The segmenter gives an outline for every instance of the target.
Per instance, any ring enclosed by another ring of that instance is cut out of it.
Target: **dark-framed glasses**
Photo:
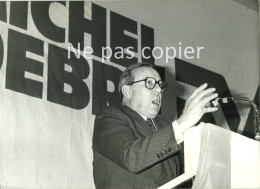
[[[143,81],[145,81],[145,87],[148,89],[153,89],[156,85],[157,84],[158,84],[162,91],[162,92],[166,91],[167,87],[167,82],[166,82],[162,80],[160,80],[156,81],[156,79],[152,77],[148,77],[142,80],[135,81],[127,83],[127,85],[129,85]]]

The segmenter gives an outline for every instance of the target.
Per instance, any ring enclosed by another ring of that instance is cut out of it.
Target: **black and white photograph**
[[[260,170],[259,55],[260,33],[259,0],[121,0],[15,1],[0,1],[0,189],[123,189],[222,188],[260,188]]]

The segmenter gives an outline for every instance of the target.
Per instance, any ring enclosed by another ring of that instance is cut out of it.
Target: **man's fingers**
[[[201,101],[201,100],[206,98],[208,96],[212,96],[208,94],[215,92],[213,91],[217,90],[214,88],[210,88],[205,90],[204,90],[199,93],[194,99],[198,100],[196,101]]]
[[[216,93],[214,93],[206,97],[202,100],[201,100],[199,104],[200,106],[204,106],[209,102],[214,99],[218,97],[218,94]]]
[[[192,100],[191,98],[189,102],[191,106],[198,106],[198,105],[200,106],[202,104],[204,107],[204,104],[201,103],[204,99],[208,99],[206,98],[212,96],[213,93],[211,93],[215,91],[215,88],[210,88],[199,92]]]
[[[193,98],[201,91],[205,89],[206,89],[206,88],[208,84],[206,83],[205,83],[196,89],[194,91],[191,95],[187,100],[189,100]]]

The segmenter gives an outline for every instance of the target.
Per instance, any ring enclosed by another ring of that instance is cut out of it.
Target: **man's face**
[[[157,83],[153,89],[149,89],[145,87],[145,81],[141,81],[130,86],[131,88],[131,93],[130,104],[131,108],[135,110],[138,113],[149,118],[155,118],[159,111],[161,106],[161,102],[162,96],[161,89]],[[156,81],[161,80],[161,79],[157,71],[156,72],[153,68],[147,67],[140,67],[132,71],[133,76],[135,81],[146,79],[147,77],[151,77],[156,79]]]

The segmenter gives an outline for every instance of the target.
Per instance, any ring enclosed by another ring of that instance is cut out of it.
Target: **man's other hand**
[[[195,125],[201,118],[205,113],[213,112],[218,110],[218,108],[216,107],[206,107],[205,105],[209,103],[211,100],[215,99],[218,95],[219,94],[215,93],[214,94],[215,88],[211,88],[205,89],[207,88],[207,84],[205,83],[196,89],[186,101],[184,109],[182,114],[177,121],[183,133],[189,128]]]

